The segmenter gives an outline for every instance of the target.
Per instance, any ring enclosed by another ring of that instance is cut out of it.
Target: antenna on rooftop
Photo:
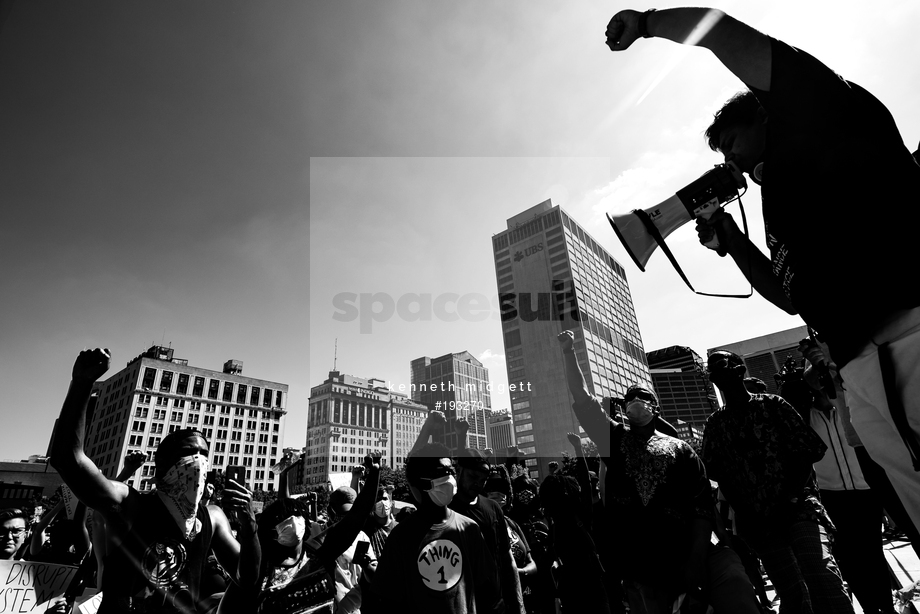
[[[334,360],[334,364],[333,371],[336,371],[337,359],[337,338],[335,338]]]

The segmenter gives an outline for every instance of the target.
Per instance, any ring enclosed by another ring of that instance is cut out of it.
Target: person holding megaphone
[[[749,88],[726,102],[704,134],[711,148],[761,186],[768,258],[740,231],[731,216],[722,210],[696,222],[701,243],[715,236],[759,294],[789,314],[799,314],[829,348],[832,360],[840,367],[854,428],[874,461],[883,466],[916,525],[920,526],[920,285],[911,278],[919,259],[913,235],[920,221],[920,167],[907,148],[887,107],[865,89],[844,79],[808,53],[766,35],[717,9],[678,8],[655,11],[622,10],[607,25],[606,42],[611,51],[624,51],[640,38],[662,38],[707,49]]]

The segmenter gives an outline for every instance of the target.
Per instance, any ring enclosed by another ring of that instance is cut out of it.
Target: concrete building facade
[[[489,445],[494,451],[497,457],[503,456],[508,447],[515,446],[516,444],[513,427],[512,415],[510,411],[504,412],[492,412],[489,418]]]
[[[428,413],[427,406],[413,401],[406,395],[388,389],[383,380],[357,377],[330,370],[327,380],[311,389],[307,427],[307,436],[302,473],[297,476],[298,482],[309,487],[327,482],[329,474],[349,472],[354,465],[360,465],[366,454],[380,453],[384,464],[396,468],[403,466],[407,455],[416,440]]]
[[[563,330],[574,330],[576,356],[590,390],[597,396],[622,396],[628,386],[635,383],[651,386],[651,380],[624,269],[608,252],[562,209],[547,200],[507,220],[507,229],[493,236],[493,249],[499,297],[502,307],[502,324],[509,383],[516,440],[533,477],[548,475],[548,463],[570,449],[566,432],[581,432],[571,407],[572,401],[567,388],[562,357],[556,337]]]
[[[179,428],[198,428],[210,443],[210,466],[221,473],[228,465],[244,465],[247,469],[247,486],[256,490],[276,490],[277,478],[269,469],[277,462],[284,429],[288,384],[242,376],[242,361],[228,360],[220,372],[188,365],[188,360],[175,358],[173,348],[153,346],[133,359],[121,370],[94,385],[93,393],[97,398],[92,418],[88,422],[85,446],[87,454],[108,478],[118,475],[127,452],[138,451],[147,454],[147,463],[127,482],[142,491],[151,490],[154,473],[153,455],[162,438]]]
[[[445,445],[455,451],[458,445],[454,429],[455,420],[464,418],[469,422],[468,447],[484,450],[487,446],[487,412],[491,412],[491,387],[487,368],[468,351],[448,354],[432,359],[426,356],[410,361],[410,391],[412,400],[423,404],[430,410],[443,411],[448,422],[445,429]]]
[[[715,390],[708,377],[705,363],[697,353],[688,347],[678,346],[671,346],[666,348],[649,352],[647,358],[654,389],[659,398],[663,418],[673,424],[680,420],[702,428],[709,415],[720,407]]]

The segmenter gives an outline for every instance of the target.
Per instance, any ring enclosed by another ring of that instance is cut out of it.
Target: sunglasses
[[[644,390],[631,390],[633,391],[628,391],[624,397],[624,400],[627,402],[637,399],[650,403],[654,404],[656,401],[654,396],[650,393]]]

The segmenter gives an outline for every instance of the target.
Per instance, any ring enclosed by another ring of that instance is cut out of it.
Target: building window
[[[251,390],[250,397],[250,405],[258,405],[261,391],[259,387],[253,386]]]
[[[198,397],[202,397],[203,393],[204,383],[204,378],[195,376],[194,383],[192,392],[192,396]]]
[[[275,392],[275,407],[280,408],[282,405],[282,392],[283,391],[279,390]]]
[[[527,423],[515,425],[515,431],[518,433],[532,430],[533,426],[534,425],[530,422]]]
[[[237,390],[237,404],[246,404],[246,397],[248,386],[241,384],[239,384]]]
[[[176,394],[180,394],[185,395],[188,391],[189,375],[180,373],[178,379]]]
[[[220,382],[219,380],[211,379],[209,383],[208,398],[211,399],[216,400],[218,397]]]
[[[165,371],[162,373],[161,380],[159,390],[163,392],[170,392],[171,388],[173,376],[173,372]]]
[[[147,367],[149,368],[145,368],[144,377],[142,382],[142,386],[145,390],[149,390],[153,389],[155,379],[156,375],[156,369]]]
[[[520,453],[525,454],[534,454],[535,452],[535,447],[533,446],[529,446],[527,447],[521,448],[519,449]]]
[[[518,444],[525,443],[532,443],[534,440],[534,435],[527,435],[525,436],[521,436],[517,437],[517,442]]]
[[[225,402],[231,402],[232,400],[233,386],[233,382],[225,382],[224,385],[222,400]]]

